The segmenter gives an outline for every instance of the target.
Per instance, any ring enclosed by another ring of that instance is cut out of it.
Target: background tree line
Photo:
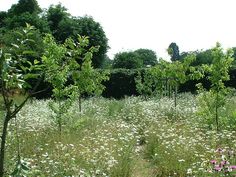
[[[79,17],[74,17],[69,13],[65,7],[60,4],[56,5],[51,5],[48,9],[42,10],[39,6],[36,0],[19,0],[17,4],[12,5],[10,9],[6,12],[0,12],[0,41],[1,45],[7,46],[12,43],[14,43],[15,37],[16,32],[20,30],[21,28],[26,26],[26,22],[34,27],[39,30],[35,32],[35,38],[37,42],[38,54],[40,56],[43,49],[42,41],[42,37],[45,33],[49,33],[53,35],[57,42],[63,43],[66,39],[70,37],[77,41],[77,35],[79,34],[82,36],[88,36],[90,43],[88,49],[92,46],[99,46],[99,50],[94,55],[92,59],[94,68],[98,68],[101,67],[106,56],[106,53],[109,48],[108,44],[108,40],[100,24],[93,19],[93,18],[89,16]]]
[[[120,98],[126,95],[134,95],[138,94],[135,87],[135,78],[137,75],[137,71],[143,72],[145,68],[149,68],[158,65],[160,60],[161,60],[153,50],[143,48],[132,51],[125,51],[116,53],[113,59],[111,59],[106,55],[109,48],[108,43],[108,39],[101,25],[90,16],[78,17],[72,16],[62,4],[52,5],[47,9],[41,9],[36,0],[19,0],[17,4],[12,5],[9,10],[0,12],[0,45],[4,47],[8,50],[12,43],[17,43],[17,40],[20,36],[19,32],[25,25],[27,23],[38,29],[33,32],[32,37],[36,42],[24,47],[37,51],[33,55],[27,56],[29,61],[32,61],[35,57],[40,61],[43,53],[45,49],[43,43],[43,36],[47,33],[51,34],[55,38],[56,42],[63,44],[68,37],[77,40],[77,35],[88,36],[90,42],[86,49],[88,49],[94,46],[98,47],[98,51],[92,55],[92,67],[99,69],[109,69],[111,72],[110,80],[105,82],[106,88],[103,94],[103,96]],[[211,64],[213,60],[212,49],[180,52],[179,46],[173,41],[167,48],[167,52],[170,56],[171,62],[183,62],[186,57],[190,55],[196,55],[196,60],[190,66],[198,66],[202,64]],[[230,86],[235,87],[234,80],[235,75],[234,69],[236,65],[235,61],[236,55],[236,48],[232,48],[234,61],[230,71],[231,79],[229,83]],[[185,83],[180,85],[180,91],[194,91],[195,89],[193,82],[196,81],[188,81]],[[43,83],[38,87],[41,89],[48,87],[48,83]],[[206,87],[209,85],[207,79],[203,82]],[[50,88],[44,94],[48,93],[50,97]],[[44,97],[47,95],[41,95]]]

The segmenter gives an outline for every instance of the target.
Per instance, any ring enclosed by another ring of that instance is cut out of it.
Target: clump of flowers
[[[210,160],[210,167],[207,171],[210,173],[216,173],[224,175],[236,176],[236,154],[233,150],[227,149],[223,149],[219,148],[214,152],[216,152],[216,156],[215,159]]]

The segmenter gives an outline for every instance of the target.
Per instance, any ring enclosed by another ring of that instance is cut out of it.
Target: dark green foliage
[[[64,42],[66,38],[70,37],[71,31],[67,29],[69,34],[65,36],[64,33],[63,35],[65,29],[64,28],[65,26],[72,27],[70,16],[70,14],[68,13],[66,8],[60,4],[56,5],[51,5],[47,11],[46,14],[46,18],[48,22],[49,26],[50,29],[53,35],[57,41]]]
[[[232,64],[233,66],[232,67],[236,68],[236,47],[233,47],[232,50],[233,52],[233,56],[232,56],[234,60],[233,60]]]
[[[172,42],[169,46],[167,50],[168,53],[171,57],[171,61],[176,61],[180,59],[179,51],[179,47],[178,46],[176,43]]]
[[[113,68],[120,68],[131,69],[135,69],[140,68],[154,66],[156,63],[157,65],[157,58],[155,52],[149,49],[138,49],[134,51],[124,52],[117,53],[114,58],[113,64]]]
[[[25,27],[26,23],[30,24],[38,29],[42,32],[49,32],[48,24],[46,20],[40,16],[40,14],[42,11],[38,4],[36,0],[21,0],[16,4],[12,5],[11,7],[6,14],[6,17],[3,19],[4,27],[6,30],[10,30],[21,27]]]
[[[196,84],[198,83],[202,83],[203,88],[206,88],[204,89],[209,90],[211,86],[211,84],[209,80],[207,79],[208,75],[207,74],[204,78],[197,80],[188,80],[186,83],[180,84],[179,88],[179,92],[189,92],[196,93],[197,89]],[[234,68],[230,70],[229,69],[230,80],[224,82],[226,87],[236,88],[236,69]]]
[[[27,23],[37,28],[42,33],[49,33],[53,34],[54,38],[60,43],[64,43],[66,39],[70,37],[76,40],[79,33],[82,36],[88,36],[90,41],[90,45],[86,48],[87,50],[93,46],[100,47],[97,53],[93,55],[92,62],[93,67],[97,68],[101,67],[105,59],[108,48],[108,40],[100,24],[94,21],[92,17],[84,16],[86,17],[73,17],[68,13],[66,8],[60,4],[56,5],[51,5],[48,10],[44,11],[41,10],[36,0],[21,0],[16,4],[12,5],[8,12],[0,12],[0,41],[3,41],[3,37],[5,33],[9,33],[9,31],[17,29],[21,27],[25,27],[26,23]]]
[[[139,70],[117,69],[115,69],[111,71],[110,80],[103,83],[106,87],[102,95],[105,97],[122,98],[126,96],[137,95],[139,95],[136,89],[135,77],[139,76],[138,75],[138,71],[140,71],[142,76],[145,70],[143,69]],[[184,83],[179,85],[179,89],[177,90],[181,93],[182,92],[189,92],[196,93],[197,89],[196,84],[198,83],[202,83],[203,87],[208,90],[209,90],[211,84],[208,79],[205,77],[199,80],[188,80],[188,81]],[[38,89],[36,92],[42,90],[44,91],[39,94],[35,95],[37,99],[38,98],[41,99],[50,98],[52,94],[52,86],[48,83],[44,81],[39,84]],[[233,69],[229,71],[230,76],[230,80],[225,82],[226,87],[229,87],[236,88],[236,69]],[[34,80],[31,85],[34,85],[36,82],[36,80]]]
[[[0,11],[0,28],[4,27],[5,25],[4,19],[5,20],[7,16],[7,13],[3,11]]]
[[[209,90],[210,86],[210,84],[209,80],[205,77],[204,78],[197,80],[189,80],[184,83],[179,85],[178,91],[181,92],[190,92],[195,94],[196,92],[197,94],[197,89],[199,89],[195,86],[197,85],[195,84],[202,83],[203,87],[207,90]]]
[[[143,66],[145,67],[146,66],[155,66],[153,65],[157,64],[157,57],[155,52],[149,49],[138,49],[133,52],[137,53],[143,62]]]
[[[88,16],[83,16],[85,17],[82,17],[75,19],[76,23],[77,23],[78,33],[83,36],[88,36],[90,42],[88,48],[89,48],[92,46],[99,46],[99,50],[93,55],[92,62],[94,68],[98,68],[101,67],[106,56],[107,51],[109,47],[108,44],[108,40],[102,27],[100,24],[101,23],[95,22],[93,18]]]
[[[196,56],[196,60],[190,65],[194,66],[198,66],[204,64],[211,64],[213,60],[212,49],[207,49],[209,50],[202,50],[198,51],[197,49],[197,51],[185,52],[181,53],[180,57],[180,61],[184,61],[183,60],[186,56],[194,54]]]
[[[75,39],[75,41],[77,37],[76,37],[79,33],[75,20],[71,18],[64,18],[59,22],[58,26],[59,27],[52,32],[54,32],[54,36],[55,36],[58,42],[63,42],[69,37],[71,37]]]
[[[55,6],[50,6],[46,14],[46,18],[47,18],[50,28],[51,31],[56,40],[62,43],[69,37],[71,37],[76,40],[78,34],[82,36],[88,36],[90,41],[89,46],[86,48],[88,49],[92,46],[98,46],[99,48],[98,52],[96,52],[93,56],[92,61],[93,67],[97,68],[101,67],[106,56],[106,53],[109,47],[108,46],[108,40],[101,26],[98,22],[95,22],[93,18],[88,16],[80,17],[71,17],[71,16],[67,11],[67,9],[60,4],[59,4]]]
[[[234,68],[230,70],[229,69],[230,80],[225,82],[226,87],[229,87],[236,88],[236,69]]]
[[[132,52],[122,52],[115,55],[113,63],[113,68],[119,68],[132,69],[141,68],[143,66],[143,62],[140,56],[136,53],[131,51]]]
[[[38,4],[39,3],[35,0],[19,0],[17,4],[12,5],[8,12],[9,15],[12,16],[19,15],[23,13],[29,12],[31,14],[35,13],[38,14],[42,11]]]
[[[104,82],[106,89],[104,90],[102,95],[105,97],[111,97],[120,99],[126,96],[138,95],[136,88],[135,78],[138,74],[138,70],[120,69],[113,69],[110,74],[110,78],[108,81]]]
[[[105,83],[106,88],[103,93],[103,96],[107,97],[122,98],[127,95],[127,96],[134,95],[139,95],[136,89],[136,86],[135,79],[138,75],[138,72],[142,72],[141,73],[142,78],[144,75],[145,69],[138,70],[134,69],[116,69],[111,71],[110,80],[106,82]],[[187,82],[179,84],[179,92],[189,92],[196,93],[197,88],[195,85],[198,83],[202,83],[203,87],[208,90],[209,89],[211,84],[207,78],[208,76],[207,74],[205,77],[198,80],[188,80]],[[229,73],[230,75],[230,80],[226,82],[225,83],[227,87],[229,86],[235,88],[236,88],[236,69],[232,70],[231,69]]]
[[[207,64],[211,64],[213,60],[213,58],[212,49],[207,49],[209,50],[202,51],[198,51],[196,54],[196,61],[192,64],[196,65]]]
[[[26,23],[30,24],[34,26],[42,32],[49,32],[49,30],[48,25],[46,20],[38,16],[40,15],[36,14],[32,14],[29,12],[25,12],[23,13],[18,15],[8,16],[5,21],[5,27],[9,30],[10,30],[21,27],[25,27]]]
[[[33,39],[34,40],[30,43],[29,43],[25,46],[24,50],[34,50],[34,54],[33,57],[36,57],[38,59],[40,58],[43,51],[43,43],[42,36],[39,30],[33,30],[29,35],[31,39]],[[17,28],[19,29],[11,30],[7,31],[2,37],[0,41],[3,45],[4,43],[5,48],[8,48],[12,46],[12,44],[16,44],[19,45],[19,39],[23,38],[22,37],[20,31],[22,31],[23,28]],[[36,42],[32,42],[35,41],[38,41]]]
[[[111,69],[112,68],[113,60],[112,60],[106,55],[102,64],[101,68],[104,69]]]
[[[40,14],[42,11],[38,4],[36,0],[21,0],[16,4],[12,5],[8,12],[1,12],[0,17],[0,30],[2,34],[9,31],[10,30],[21,27],[25,27],[27,23],[35,27],[41,31],[42,32],[50,32],[49,29],[46,19],[41,17]]]
[[[138,76],[138,72],[141,72],[142,77],[145,70],[146,69],[135,70],[137,69],[130,69],[132,70],[126,69],[115,69],[111,71],[110,80],[105,82],[104,84],[106,87],[102,95],[105,97],[122,98],[126,96],[137,95],[139,95],[136,89],[136,87],[135,78]],[[189,92],[196,93],[197,89],[196,84],[198,83],[202,83],[203,87],[208,90],[209,89],[211,84],[207,78],[206,79],[207,76],[199,80],[188,80],[188,81],[184,83],[179,85],[179,87],[178,91],[181,92]],[[229,73],[230,75],[230,80],[226,82],[225,83],[226,87],[231,87],[236,88],[236,69],[232,70],[231,69]]]

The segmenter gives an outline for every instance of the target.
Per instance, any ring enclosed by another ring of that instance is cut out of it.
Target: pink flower
[[[209,161],[213,164],[217,164],[215,163],[218,161],[214,160]]]
[[[218,165],[217,164],[214,168],[215,171],[221,171],[223,169]]]
[[[229,162],[225,160],[223,161],[221,161],[220,165],[223,166],[227,164],[229,164]]]
[[[229,167],[232,169],[236,169],[236,165],[233,165]]]

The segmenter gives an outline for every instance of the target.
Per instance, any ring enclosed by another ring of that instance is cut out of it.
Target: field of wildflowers
[[[159,99],[155,98],[144,100],[139,97],[129,97],[121,100],[117,100],[100,98],[92,98],[84,100],[82,106],[82,113],[78,108],[78,103],[75,103],[63,118],[63,126],[61,136],[59,135],[53,113],[48,106],[49,100],[30,100],[13,121],[11,122],[7,141],[6,162],[6,167],[8,175],[17,170],[19,175],[30,176],[55,176],[106,177],[141,177],[176,176],[180,177],[191,176],[236,176],[236,110],[235,97],[228,97],[225,105],[220,110],[221,127],[220,131],[216,131],[212,122],[207,122],[207,110],[201,107],[202,99],[200,103],[198,97],[190,94],[180,94],[177,100],[177,107],[174,106],[174,100],[167,98],[163,98]],[[17,163],[20,157],[21,162]]]

